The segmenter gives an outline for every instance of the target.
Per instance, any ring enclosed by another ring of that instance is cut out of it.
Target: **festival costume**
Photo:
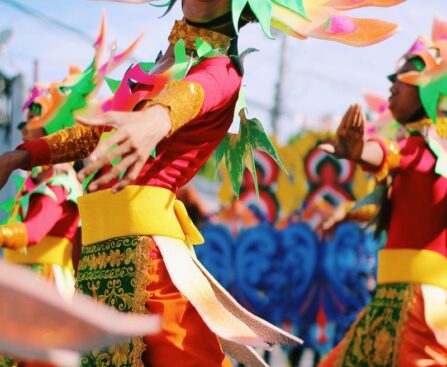
[[[69,163],[55,165],[46,165],[37,167],[24,179],[17,177],[18,191],[16,197],[1,205],[3,209],[9,212],[6,224],[0,226],[0,246],[4,248],[3,257],[6,262],[27,266],[44,278],[54,283],[60,294],[67,299],[72,298],[75,288],[75,272],[72,258],[80,220],[76,199],[82,194],[82,188],[76,177],[76,173]],[[126,60],[138,43],[138,39],[124,52],[118,55],[112,54],[106,64],[99,68],[98,63],[105,45],[105,16],[103,16],[100,33],[94,45],[96,49],[95,58],[91,65],[84,71],[75,66],[70,66],[68,75],[63,81],[46,84],[36,84],[33,88],[30,96],[23,106],[23,111],[28,110],[33,114],[24,122],[18,128],[32,130],[41,129],[47,134],[59,131],[65,127],[74,125],[74,114],[86,108],[102,81],[102,77]],[[7,357],[0,359],[0,366],[18,365],[17,362]],[[19,362],[28,367],[46,366],[49,364],[36,362]],[[91,113],[92,109],[90,105],[87,112]]]
[[[61,293],[70,298],[74,290],[74,271],[71,257],[73,244],[79,224],[79,215],[76,204],[76,198],[80,195],[81,190],[71,167],[56,167],[45,168],[43,173],[38,171],[28,176],[17,198],[18,207],[12,209],[18,216],[10,216],[8,224],[0,226],[0,241],[4,251],[4,258],[7,262],[28,265],[44,277],[53,280]],[[47,177],[43,180],[36,177],[43,174]]]
[[[392,176],[391,197],[391,214],[388,226],[388,238],[384,249],[379,252],[378,275],[378,288],[370,305],[362,312],[343,340],[329,355],[320,366],[391,366],[410,367],[447,365],[447,229],[445,221],[447,213],[447,179],[445,173],[445,154],[436,142],[424,136],[430,121],[426,119],[406,126],[412,134],[398,143],[375,139],[381,146],[384,156],[381,166],[373,172],[380,181]],[[437,19],[434,26],[433,40],[428,47],[422,45],[419,40],[405,56],[406,62],[417,56],[424,60],[425,68],[396,76],[404,82],[425,79],[419,90],[425,110],[436,123],[442,121],[442,106],[439,102],[447,95],[447,90],[444,46],[445,37],[436,38],[440,25],[445,34],[446,24]],[[431,78],[433,70],[437,70],[437,78]],[[425,94],[428,90],[432,93],[431,98]]]
[[[190,220],[182,203],[176,200],[175,192],[192,178],[223,140],[230,149],[237,139],[225,138],[232,121],[241,85],[241,77],[237,57],[226,57],[232,39],[225,35],[177,21],[169,40],[174,47],[175,63],[169,70],[161,74],[150,73],[154,64],[142,63],[129,69],[121,83],[109,82],[115,92],[113,99],[104,108],[117,111],[129,111],[159,104],[169,108],[172,128],[168,136],[157,145],[155,157],[149,158],[134,183],[114,195],[109,189],[114,182],[80,198],[79,205],[83,226],[83,250],[79,267],[78,288],[84,293],[125,312],[161,314],[163,318],[162,333],[158,336],[134,339],[129,343],[91,352],[82,359],[82,366],[110,365],[123,366],[231,366],[221,349],[248,366],[261,366],[265,365],[249,346],[267,347],[270,343],[291,344],[300,343],[299,339],[254,316],[240,306],[214,279],[196,259],[191,245],[203,243],[203,238]],[[92,152],[106,129],[76,126],[36,141],[21,145],[19,149],[26,149],[30,154],[30,166],[67,161],[84,158]],[[328,38],[348,38],[345,42],[366,44],[380,40],[392,32],[395,26],[379,22],[373,37],[368,37],[359,23],[351,21],[351,27],[343,31],[341,26],[334,30],[330,21],[326,30],[306,30],[309,36],[328,34]],[[288,17],[302,18],[301,2],[291,7],[281,3]],[[267,13],[259,17],[265,32],[271,23]],[[248,4],[236,1],[236,13]],[[250,1],[250,5],[256,13],[260,1]],[[378,1],[377,4],[394,4],[398,1]],[[332,7],[328,14],[330,20],[335,11]],[[243,124],[252,124],[246,118]],[[361,6],[370,4],[362,1]]]
[[[72,169],[69,165],[59,165],[55,167],[46,167],[42,169],[36,169],[26,179],[14,202],[14,206],[8,224],[0,225],[0,243],[3,248],[3,258],[5,262],[27,266],[42,277],[53,283],[61,295],[68,299],[72,296],[75,288],[75,276],[72,258],[73,246],[79,225],[79,215],[76,204],[76,199],[81,193],[81,189]],[[6,357],[0,357],[0,366],[17,366],[18,362]],[[20,364],[29,367],[38,367],[53,366],[45,363],[27,362]],[[45,175],[45,179],[40,178],[39,175]]]
[[[58,281],[59,274],[65,274],[67,285],[67,291],[61,286],[60,291],[68,297],[74,292],[74,271],[71,258],[72,246],[79,223],[79,216],[75,201],[82,191],[72,167],[68,164],[54,166],[44,165],[34,169],[25,180],[18,179],[18,195],[1,206],[9,212],[8,223],[0,228],[0,245],[5,248],[3,257],[9,262],[32,265],[34,269],[46,277]],[[75,124],[74,115],[90,109],[91,99],[100,85],[105,74],[111,71],[125,61],[137,45],[139,40],[135,41],[126,51],[118,55],[111,54],[108,62],[100,68],[98,64],[105,45],[105,16],[103,16],[100,31],[94,46],[96,50],[94,59],[90,66],[83,71],[75,66],[70,66],[68,75],[63,81],[46,84],[36,84],[33,88],[30,96],[23,106],[23,111],[30,110],[33,114],[29,121],[22,123],[20,127],[29,130],[42,129],[46,135],[53,133]],[[51,265],[60,266],[60,270],[50,269]]]

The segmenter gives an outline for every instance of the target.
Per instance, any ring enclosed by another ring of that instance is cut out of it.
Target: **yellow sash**
[[[4,249],[3,255],[6,262],[21,264],[43,264],[58,265],[65,267],[73,268],[72,261],[72,243],[66,238],[50,236],[46,236],[45,238],[35,245],[25,249],[26,252],[17,251],[17,250]]]
[[[387,249],[379,251],[378,274],[378,284],[401,282],[406,283],[416,283],[432,285],[447,289],[447,258],[441,254],[434,251],[428,250],[398,249]]]
[[[149,186],[139,186],[131,185],[114,194],[109,190],[104,190],[84,195],[77,200],[82,224],[82,242],[84,246],[112,238],[133,235],[158,235],[180,239],[192,244],[200,244],[205,241],[189,217],[183,203],[177,200],[174,193],[167,189]]]

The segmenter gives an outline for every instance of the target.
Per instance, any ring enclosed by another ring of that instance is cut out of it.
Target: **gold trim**
[[[387,150],[384,163],[379,171],[373,173],[376,178],[379,182],[386,178],[392,170],[398,168],[400,164],[401,156],[399,147],[397,143],[389,140],[384,140],[383,142]]]
[[[23,249],[27,246],[28,242],[28,236],[26,228],[24,224],[20,222],[16,223],[12,223],[3,225],[0,226],[0,247],[4,247],[6,249],[16,250],[17,252]]]
[[[139,236],[135,257],[136,274],[134,280],[134,299],[132,309],[133,313],[149,314],[151,312],[146,307],[146,302],[150,295],[146,288],[151,281],[149,274],[149,268],[154,265],[149,256],[150,251],[154,249],[156,245],[152,238],[147,236]],[[137,338],[133,338],[132,341],[134,347],[130,356],[130,360],[133,361],[133,367],[144,367],[144,364],[141,358],[146,349],[146,345],[142,337]]]
[[[405,127],[410,133],[413,132],[418,132],[425,136],[428,132],[428,130],[432,125],[433,124],[431,119],[427,118],[425,118],[420,121],[406,124]]]
[[[440,117],[438,118],[437,119],[435,124],[434,124],[436,132],[440,138],[447,138],[447,117]]]
[[[220,49],[225,55],[230,47],[231,38],[223,34],[210,30],[203,28],[196,27],[189,24],[183,20],[177,20],[174,25],[169,36],[168,40],[171,45],[175,45],[179,39],[184,39],[186,50],[196,50],[196,39],[199,38],[211,45],[213,49]]]
[[[100,131],[98,127],[88,127],[80,125],[61,130],[42,139],[48,144],[50,152],[50,163],[52,164],[69,162],[85,158],[94,150],[100,138]]]
[[[171,135],[183,126],[195,118],[199,113],[203,105],[205,97],[205,93],[202,86],[199,83],[182,80],[168,82],[158,96],[146,104],[146,108],[156,105],[161,105],[169,109],[169,113],[171,122],[171,129],[168,136]]]

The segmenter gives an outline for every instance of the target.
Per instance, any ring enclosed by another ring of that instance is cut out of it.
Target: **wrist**
[[[144,113],[148,115],[151,120],[156,122],[157,127],[156,131],[161,139],[169,135],[171,131],[172,126],[170,116],[170,109],[163,105],[159,104],[155,104],[144,110]]]
[[[24,149],[17,149],[17,150],[10,152],[5,153],[4,156],[6,158],[6,163],[10,170],[13,171],[13,170],[28,166],[30,161],[30,155],[28,151]]]
[[[362,151],[359,158],[358,163],[359,163],[367,167],[373,168],[377,168],[381,166],[383,162],[384,158],[384,153],[380,143],[375,140],[367,140],[364,144]]]

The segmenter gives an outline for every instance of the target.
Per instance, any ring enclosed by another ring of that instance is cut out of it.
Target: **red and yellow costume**
[[[388,233],[388,239],[384,249],[379,252],[378,288],[372,303],[360,314],[358,319],[339,346],[328,357],[320,366],[398,366],[405,367],[428,366],[445,366],[447,362],[447,264],[446,227],[445,220],[447,213],[447,179],[435,173],[436,158],[426,143],[424,137],[417,135],[405,139],[398,144],[382,144],[385,156],[382,166],[378,173],[382,177],[389,173],[395,174],[391,197],[392,210]]]
[[[231,365],[222,349],[248,366],[264,365],[249,346],[267,347],[272,343],[291,344],[300,340],[247,312],[220,286],[195,258],[192,245],[202,243],[203,239],[189,217],[182,203],[176,200],[175,192],[193,178],[224,138],[232,122],[241,85],[241,76],[232,59],[226,56],[232,39],[226,35],[181,21],[176,23],[169,40],[175,51],[176,62],[168,71],[161,74],[151,73],[151,67],[137,65],[129,69],[107,108],[117,111],[130,111],[158,104],[169,109],[172,127],[170,134],[156,146],[156,156],[148,160],[132,185],[115,194],[109,190],[114,182],[80,198],[79,205],[83,228],[83,248],[79,267],[78,286],[81,291],[124,312],[159,313],[163,315],[162,334],[144,340],[134,339],[126,344],[91,352],[82,359],[81,366],[94,366],[106,363],[116,366],[179,366],[214,367]],[[344,16],[339,11],[348,5],[307,4],[311,17],[300,6],[281,1],[279,5],[264,1],[234,2],[235,11],[252,8],[267,35],[272,17],[280,28],[299,38],[319,37],[355,45],[365,45],[379,41],[392,34],[396,25],[372,20],[361,20]],[[30,152],[30,166],[59,163],[85,158],[95,149],[105,129],[76,126],[19,147]],[[384,6],[393,5],[399,1],[377,1]],[[347,8],[369,6],[368,1]],[[234,17],[227,13],[231,25]]]
[[[69,298],[74,290],[74,270],[72,260],[72,252],[74,243],[79,225],[79,214],[77,209],[76,200],[81,191],[74,175],[70,173],[71,167],[65,167],[66,169],[51,167],[28,176],[22,190],[19,194],[20,198],[25,199],[26,205],[20,205],[21,201],[18,201],[18,214],[23,220],[19,222],[15,222],[0,226],[0,244],[4,249],[3,253],[4,259],[8,262],[27,265],[49,280],[54,281],[60,292]],[[45,175],[43,180],[40,175]]]
[[[390,217],[387,226],[388,235],[385,247],[379,252],[378,273],[378,288],[370,305],[365,308],[340,344],[334,349],[322,363],[320,367],[337,366],[397,366],[402,367],[447,366],[447,178],[444,173],[445,155],[439,145],[423,134],[431,123],[427,118],[420,122],[404,125],[412,134],[398,143],[375,139],[380,145],[384,156],[382,164],[373,172],[380,181],[391,177],[392,184],[389,196],[391,207]],[[427,49],[417,42],[405,57],[405,61],[411,61],[414,56],[424,60],[425,69],[397,76],[403,81],[416,75],[430,75],[431,68],[444,64],[442,48],[445,43],[445,37],[437,43],[436,39]],[[444,97],[447,93],[447,85],[444,83],[444,90],[439,89]],[[428,114],[427,107],[422,99],[424,107]],[[437,95],[435,105],[440,101]],[[431,51],[442,51],[437,54]]]
[[[127,366],[147,365],[156,366],[190,365],[199,366],[230,366],[216,334],[224,339],[222,343],[236,356],[244,348],[235,343],[265,346],[264,340],[271,342],[297,342],[298,340],[258,319],[241,308],[198,263],[189,245],[203,242],[201,235],[191,222],[182,203],[176,201],[175,192],[193,177],[223,139],[232,121],[242,79],[231,59],[221,54],[204,60],[192,67],[185,78],[165,83],[157,95],[148,99],[148,104],[161,104],[171,109],[172,133],[157,146],[157,156],[148,160],[135,182],[117,194],[112,194],[105,186],[100,191],[83,196],[78,202],[83,224],[83,251],[79,265],[78,286],[84,292],[123,311],[159,313],[163,314],[163,334],[144,340],[134,340],[126,346],[91,353],[82,360],[82,365],[93,366],[108,355],[114,365]],[[100,138],[102,129],[76,126],[22,146],[30,152],[31,166],[83,159],[94,149]],[[229,47],[229,38],[214,32],[201,29],[201,36],[208,32],[213,48]],[[249,354],[242,358],[252,358]]]

